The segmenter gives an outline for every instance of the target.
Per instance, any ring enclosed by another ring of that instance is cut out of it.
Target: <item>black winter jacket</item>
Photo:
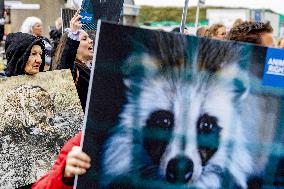
[[[86,66],[82,63],[81,63],[77,60],[76,59],[77,50],[79,46],[80,42],[72,39],[68,37],[62,55],[60,63],[58,66],[58,69],[70,69],[72,73],[73,78],[76,85],[77,90],[83,110],[85,111],[86,102],[87,98],[90,75],[91,70]]]

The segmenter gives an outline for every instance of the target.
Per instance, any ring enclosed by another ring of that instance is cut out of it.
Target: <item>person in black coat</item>
[[[85,110],[87,96],[90,76],[91,68],[91,64],[93,57],[93,41],[90,37],[88,33],[80,29],[82,25],[80,19],[81,19],[78,10],[72,19],[71,18],[70,24],[70,28],[66,30],[68,33],[68,37],[63,50],[60,63],[57,68],[60,69],[70,69],[72,73],[73,77],[81,103],[83,110]]]
[[[6,41],[5,45],[5,49],[7,60],[7,66],[5,70],[3,75],[8,77],[13,76],[27,74],[31,75],[36,74],[44,70],[45,63],[45,57],[44,53],[45,51],[45,47],[43,41],[39,38],[29,34],[25,33],[17,32],[19,33],[12,33],[8,35]]]
[[[33,16],[29,17],[27,17],[23,22],[20,31],[23,33],[27,33],[35,36],[41,38],[44,43],[45,47],[45,69],[43,70],[47,71],[51,69],[50,68],[52,63],[52,56],[51,58],[52,48],[53,48],[49,39],[43,36],[43,24],[40,18]]]

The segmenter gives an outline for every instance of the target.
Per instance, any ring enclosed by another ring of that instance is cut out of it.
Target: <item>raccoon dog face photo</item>
[[[103,160],[102,165],[103,174],[113,178],[120,176],[136,174],[142,179],[159,181],[171,184],[178,184],[203,188],[221,188],[224,174],[228,172],[238,187],[247,189],[247,180],[253,169],[252,158],[244,143],[248,140],[245,136],[241,118],[241,103],[245,100],[249,90],[249,86],[245,76],[236,60],[236,53],[231,50],[237,48],[224,46],[219,50],[210,49],[210,41],[200,45],[200,51],[193,63],[183,62],[181,65],[178,58],[172,60],[180,63],[169,68],[163,64],[169,65],[169,61],[158,58],[156,56],[145,53],[130,58],[132,64],[139,62],[145,74],[139,79],[126,78],[124,84],[128,87],[127,96],[127,101],[120,116],[120,124],[111,132],[113,133],[104,146]],[[110,179],[103,184],[107,185],[114,181]]]

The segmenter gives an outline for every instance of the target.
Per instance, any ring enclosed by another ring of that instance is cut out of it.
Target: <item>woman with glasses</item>
[[[213,39],[224,40],[226,39],[226,27],[222,24],[212,24],[214,25],[210,26],[209,31],[209,37]]]

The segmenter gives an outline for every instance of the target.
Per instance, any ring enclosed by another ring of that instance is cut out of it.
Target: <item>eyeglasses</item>
[[[223,33],[219,33],[218,35],[224,36],[228,33],[225,32],[221,32]]]

